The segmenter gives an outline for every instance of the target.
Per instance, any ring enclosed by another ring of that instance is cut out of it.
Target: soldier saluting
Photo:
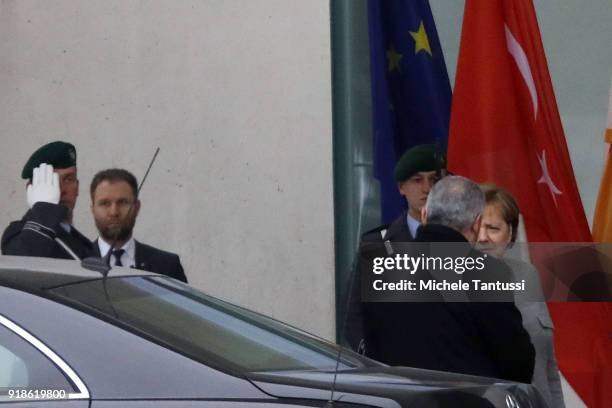
[[[8,255],[34,256],[71,259],[75,257],[84,258],[92,252],[92,243],[72,225],[74,209],[78,195],[79,185],[76,162],[76,149],[71,143],[56,141],[42,146],[32,154],[24,166],[21,177],[28,180],[26,190],[29,209],[20,221],[11,222],[2,235],[1,248],[3,254]]]

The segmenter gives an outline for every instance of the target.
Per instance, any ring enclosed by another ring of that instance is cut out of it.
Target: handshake
[[[60,200],[60,184],[58,174],[54,172],[53,166],[49,164],[43,163],[38,167],[33,169],[31,182],[27,187],[27,203],[31,209],[36,202],[45,202],[54,204],[58,204]]]

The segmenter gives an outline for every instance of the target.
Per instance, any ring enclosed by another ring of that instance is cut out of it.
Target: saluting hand
[[[37,202],[45,202],[54,204],[58,204],[60,199],[60,191],[59,178],[58,174],[54,172],[53,166],[42,162],[39,167],[33,169],[32,183],[27,186],[27,202],[30,208]]]

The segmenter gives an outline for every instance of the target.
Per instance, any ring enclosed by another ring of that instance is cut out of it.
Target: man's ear
[[[425,225],[426,224],[427,216],[427,211],[426,206],[423,206],[421,209],[421,224]]]
[[[133,209],[135,218],[137,216],[141,207],[141,202],[138,198],[134,203],[134,207]]]
[[[404,194],[402,190],[402,187],[404,183],[403,181],[401,182],[397,182],[397,185],[398,191],[400,195],[404,196]]]
[[[479,214],[474,221],[472,225],[472,230],[474,233],[476,237],[478,237],[482,222],[482,214]]]

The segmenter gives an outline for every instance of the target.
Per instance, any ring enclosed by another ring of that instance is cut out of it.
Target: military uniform
[[[51,175],[54,169],[64,169],[76,166],[76,149],[72,144],[60,141],[47,143],[33,153],[24,166],[21,176],[24,180],[30,180],[28,187],[28,202],[31,208],[19,221],[11,222],[4,232],[1,239],[1,252],[6,255],[33,256],[71,259],[75,257],[82,258],[90,255],[93,247],[92,243],[75,228],[64,221],[68,218],[68,208],[52,202],[59,202],[60,193],[60,186],[51,183],[51,193],[47,189],[45,194],[56,194],[57,201],[40,197],[37,199],[31,198],[30,193],[36,183],[36,171],[40,172],[44,166]]]
[[[364,340],[364,325],[369,324],[364,321],[363,309],[361,301],[361,273],[358,267],[358,261],[365,247],[372,248],[379,244],[383,244],[388,255],[392,252],[391,243],[396,242],[412,242],[415,238],[408,227],[408,211],[405,211],[389,225],[382,225],[361,235],[359,247],[359,253],[354,264],[353,273],[348,282],[348,301],[343,332],[342,342],[357,351],[362,353],[367,350]],[[427,144],[413,147],[404,153],[395,166],[394,173],[395,180],[400,183],[408,179],[418,172],[441,171],[445,166],[445,158],[438,150],[437,145]]]
[[[414,237],[410,233],[407,222],[407,211],[405,211],[389,225],[382,225],[367,232],[362,235],[360,243],[360,248],[354,268],[350,290],[344,334],[344,341],[346,345],[361,353],[367,353],[365,341],[363,305],[361,302],[361,272],[358,267],[358,260],[364,248],[372,248],[380,245],[381,255],[392,252],[392,244],[399,242],[410,242],[414,241]]]
[[[66,217],[67,209],[60,205],[41,202],[37,202],[24,216],[20,221],[11,222],[2,235],[1,244],[2,253],[7,255],[31,256],[73,259],[70,254],[55,238],[60,239],[73,252],[80,258],[90,255],[93,247],[92,242],[72,226],[69,226],[69,233],[61,224]]]

